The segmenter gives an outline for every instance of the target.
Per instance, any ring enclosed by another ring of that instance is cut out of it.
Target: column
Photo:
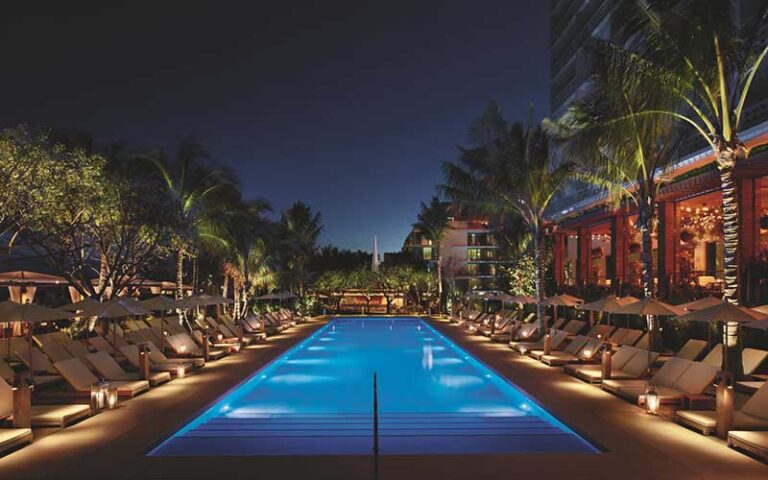
[[[591,235],[589,229],[586,227],[581,227],[578,229],[577,248],[576,277],[576,283],[580,293],[581,293],[588,282],[590,272],[591,250]]]
[[[676,245],[677,241],[675,228],[676,218],[675,204],[672,202],[659,202],[657,207],[659,221],[658,228],[658,264],[656,273],[658,278],[658,293],[659,298],[666,298],[669,292],[670,284],[670,280],[674,281],[674,277],[676,272]]]
[[[566,234],[561,232],[555,232],[553,238],[554,274],[556,284],[559,286],[563,285],[565,280],[564,271],[564,264],[567,253],[566,248]]]

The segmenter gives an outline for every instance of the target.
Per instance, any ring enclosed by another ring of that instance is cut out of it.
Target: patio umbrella
[[[688,311],[695,311],[704,309],[722,304],[724,300],[711,296],[706,297],[682,304],[676,306],[682,308]]]
[[[531,296],[525,295],[513,295],[503,292],[496,295],[494,295],[494,299],[502,301],[504,303],[521,303],[526,304],[535,303],[535,298]]]
[[[636,302],[624,305],[613,311],[614,314],[629,314],[640,315],[646,317],[646,321],[651,341],[653,341],[654,326],[653,317],[660,316],[668,316],[672,317],[684,314],[684,310],[670,304],[650,298],[645,298]]]
[[[567,294],[560,294],[545,298],[543,303],[546,305],[550,305],[553,306],[553,325],[557,320],[557,306],[571,307],[575,307],[582,304],[583,300],[577,297]]]
[[[27,336],[29,352],[29,361],[30,377],[34,376],[32,349],[32,328],[31,323],[35,323],[58,320],[74,318],[74,314],[63,310],[45,307],[31,303],[21,304],[9,301],[0,302],[0,321],[12,323],[23,323],[27,324]],[[10,342],[8,342],[8,355],[10,360]]]
[[[149,315],[151,312],[143,307],[136,301],[132,299],[125,299],[115,298],[108,301],[99,303],[82,311],[82,315],[96,317],[104,319],[110,319],[121,318],[136,315]],[[113,324],[113,345],[116,345],[116,328]]]
[[[768,304],[764,305],[762,305],[757,307],[753,307],[752,310],[754,311],[768,315]]]
[[[95,308],[95,306],[101,303],[91,298],[87,297],[77,302],[68,304],[58,307],[59,309],[71,312],[78,312],[87,309]]]
[[[721,323],[725,324],[724,347],[726,350],[735,345],[735,337],[737,334],[739,324],[748,324],[768,319],[768,315],[721,300],[720,303],[710,307],[695,311],[676,317],[675,320],[680,320],[713,323]],[[722,369],[729,372],[728,355],[724,353]],[[728,331],[729,324],[734,327],[734,331],[731,335]],[[733,336],[734,345],[729,345],[730,336]]]
[[[631,297],[620,298],[612,295],[609,295],[598,300],[584,304],[577,308],[590,312],[590,317],[595,312],[606,313],[608,316],[608,323],[610,326],[610,314],[619,308],[630,303],[638,302],[638,299]]]
[[[143,308],[152,311],[159,311],[161,315],[161,351],[165,352],[165,331],[164,327],[165,321],[165,313],[176,308],[178,304],[178,301],[169,297],[163,295],[159,295],[149,299],[139,302]]]

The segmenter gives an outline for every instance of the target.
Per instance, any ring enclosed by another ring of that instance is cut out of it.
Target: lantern
[[[106,403],[107,392],[109,385],[109,383],[105,381],[101,381],[91,385],[90,394],[90,406],[93,411],[98,411],[106,407]]]
[[[185,378],[186,370],[184,365],[180,365],[176,367],[176,377],[182,379],[180,378]]]
[[[658,389],[655,386],[649,385],[646,390],[645,396],[646,408],[646,413],[654,415],[658,415],[660,404],[660,397]]]
[[[118,388],[115,386],[108,386],[106,393],[106,408],[110,410],[115,410],[118,406]]]

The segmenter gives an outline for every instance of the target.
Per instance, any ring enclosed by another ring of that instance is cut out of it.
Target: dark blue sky
[[[378,234],[381,250],[399,250],[422,201],[428,199],[441,179],[440,162],[455,159],[455,144],[464,142],[468,124],[491,98],[498,100],[508,117],[527,118],[528,103],[534,101],[538,115],[547,113],[549,1],[420,1],[404,2],[268,2],[126,2],[123,7],[104,2],[52,2],[52,7],[24,5],[5,6],[0,28],[0,127],[29,123],[90,132],[100,142],[119,140],[131,145],[172,145],[184,136],[194,135],[208,144],[215,157],[233,166],[248,196],[268,198],[278,210],[300,199],[322,212],[326,227],[322,242],[349,248],[372,249],[372,237]]]

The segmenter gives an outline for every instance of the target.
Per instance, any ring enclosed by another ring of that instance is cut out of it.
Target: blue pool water
[[[171,456],[240,455],[370,455],[372,447],[372,375],[377,372],[378,387],[380,447],[382,454],[440,454],[530,452],[598,452],[595,448],[545,411],[529,397],[420,319],[363,317],[335,319],[226,394],[210,408],[151,451],[150,455]]]

